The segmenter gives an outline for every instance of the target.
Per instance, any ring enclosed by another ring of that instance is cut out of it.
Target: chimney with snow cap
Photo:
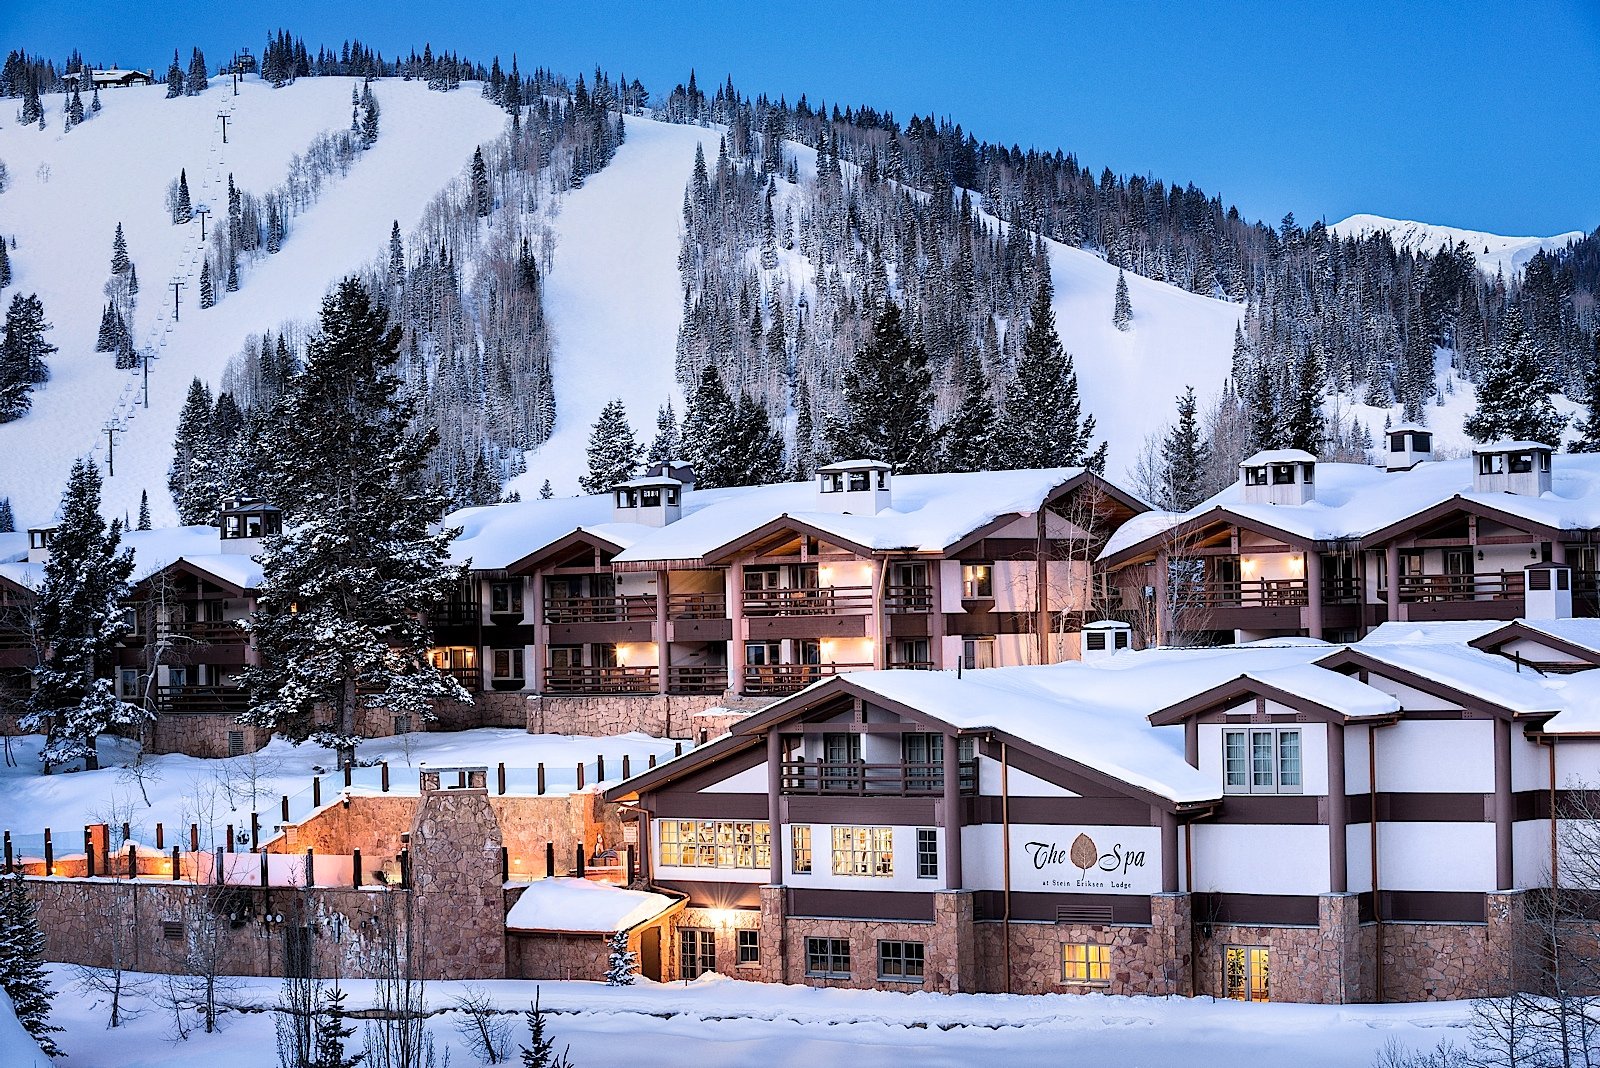
[[[1388,472],[1409,471],[1419,463],[1433,461],[1433,433],[1424,426],[1406,423],[1390,427],[1386,432],[1385,467]]]
[[[222,553],[254,556],[262,551],[264,537],[282,534],[282,511],[262,498],[247,496],[234,496],[225,499],[219,512],[219,530]]]
[[[1472,490],[1479,493],[1508,493],[1526,496],[1540,496],[1552,490],[1552,446],[1532,441],[1499,441],[1477,446],[1473,450],[1474,473]]]
[[[1080,634],[1080,660],[1087,663],[1105,660],[1118,653],[1131,649],[1131,625],[1125,622],[1110,620],[1101,620],[1084,624]]]
[[[29,538],[29,548],[27,556],[27,563],[43,565],[49,561],[51,544],[56,527],[46,527],[44,528],[30,528],[28,532]]]
[[[817,510],[845,514],[873,515],[892,507],[891,477],[892,465],[882,461],[869,459],[854,459],[830,464],[818,469]]]
[[[1244,503],[1251,504],[1300,505],[1316,499],[1314,482],[1316,459],[1310,452],[1294,449],[1260,451],[1240,463]]]
[[[1525,566],[1525,597],[1524,618],[1536,620],[1564,619],[1573,617],[1572,568],[1564,563],[1544,561]]]

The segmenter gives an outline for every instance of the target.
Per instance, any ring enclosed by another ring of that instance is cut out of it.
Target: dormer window
[[[1247,467],[1245,470],[1245,477],[1246,485],[1254,486],[1267,485],[1267,467]]]

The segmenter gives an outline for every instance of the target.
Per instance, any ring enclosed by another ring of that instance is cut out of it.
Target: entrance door
[[[661,955],[660,951],[661,927],[652,927],[641,932],[640,945],[640,971],[643,976],[654,981],[661,981]]]
[[[1269,951],[1268,947],[1250,946],[1228,946],[1225,950],[1224,972],[1225,994],[1228,998],[1245,1001],[1264,1002],[1270,1000],[1270,974]]]
[[[704,973],[716,971],[715,931],[707,929],[684,928],[679,930],[680,946],[680,978],[687,980],[693,979]]]

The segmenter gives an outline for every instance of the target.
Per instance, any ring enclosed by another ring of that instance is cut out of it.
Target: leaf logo
[[[1097,865],[1099,858],[1099,851],[1095,843],[1086,834],[1080,833],[1074,840],[1070,848],[1069,857],[1072,863],[1086,873],[1087,869]]]

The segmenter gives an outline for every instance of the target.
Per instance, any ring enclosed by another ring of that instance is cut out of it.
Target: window
[[[1094,985],[1109,985],[1110,946],[1097,943],[1068,943],[1063,945],[1063,982],[1071,984]]]
[[[680,974],[683,979],[692,979],[716,969],[715,931],[707,929],[684,928],[679,930],[680,946]]]
[[[659,864],[671,866],[759,870],[769,868],[771,861],[769,823],[763,821],[659,820]]]
[[[963,638],[963,668],[968,669],[979,669],[995,667],[995,642],[993,638]]]
[[[939,875],[939,856],[937,830],[933,828],[917,828],[917,878],[936,879]]]
[[[1303,787],[1301,732],[1299,728],[1226,729],[1223,734],[1225,788],[1230,792],[1283,793],[1300,793]]]
[[[411,733],[411,718],[409,714],[400,714],[393,717],[393,733],[398,736]]]
[[[119,673],[120,696],[125,699],[136,699],[139,695],[138,670],[134,668],[122,668]]]
[[[741,967],[750,967],[759,965],[759,929],[753,928],[739,928],[737,932],[737,965]]]
[[[885,940],[878,943],[878,976],[879,980],[923,982],[925,969],[925,948],[923,943],[919,942]]]
[[[524,648],[517,648],[492,650],[493,678],[498,679],[524,679]]]
[[[1273,464],[1271,468],[1271,480],[1273,485],[1285,485],[1294,483],[1294,464]]]
[[[1302,482],[1307,485],[1313,484],[1314,480],[1315,464],[1300,464],[1302,475]]]
[[[523,584],[518,582],[498,582],[490,585],[491,614],[521,614],[523,610]]]
[[[229,730],[227,734],[227,751],[229,758],[243,755],[245,751],[244,732],[237,730]]]
[[[1247,467],[1245,470],[1245,483],[1249,486],[1258,486],[1267,484],[1267,467]]]
[[[820,487],[822,493],[834,493],[843,491],[843,476],[837,472],[825,472],[820,475],[821,482]]]
[[[1270,974],[1269,951],[1267,947],[1251,946],[1226,946],[1225,950],[1224,967],[1224,980],[1225,996],[1240,1001],[1270,1001]]]
[[[1533,469],[1533,454],[1528,452],[1510,454],[1510,472],[1515,473],[1530,473]]]
[[[812,870],[812,854],[811,827],[807,825],[791,825],[791,867],[794,874],[810,874]]]
[[[1406,451],[1405,442],[1406,434],[1396,433],[1389,435],[1389,451],[1393,453],[1401,453]]]
[[[841,938],[807,937],[806,942],[806,975],[811,977],[847,979],[851,977],[850,948],[848,940]]]
[[[847,484],[849,492],[865,492],[871,489],[869,472],[861,471],[852,471],[847,474]]]
[[[1431,433],[1426,433],[1414,432],[1412,435],[1412,447],[1414,451],[1421,452],[1428,452],[1432,450],[1431,437]]]
[[[993,598],[992,565],[988,563],[962,564],[962,598]]]
[[[878,877],[891,877],[893,873],[892,827],[869,827],[835,826],[832,830],[832,870],[834,875]]]

